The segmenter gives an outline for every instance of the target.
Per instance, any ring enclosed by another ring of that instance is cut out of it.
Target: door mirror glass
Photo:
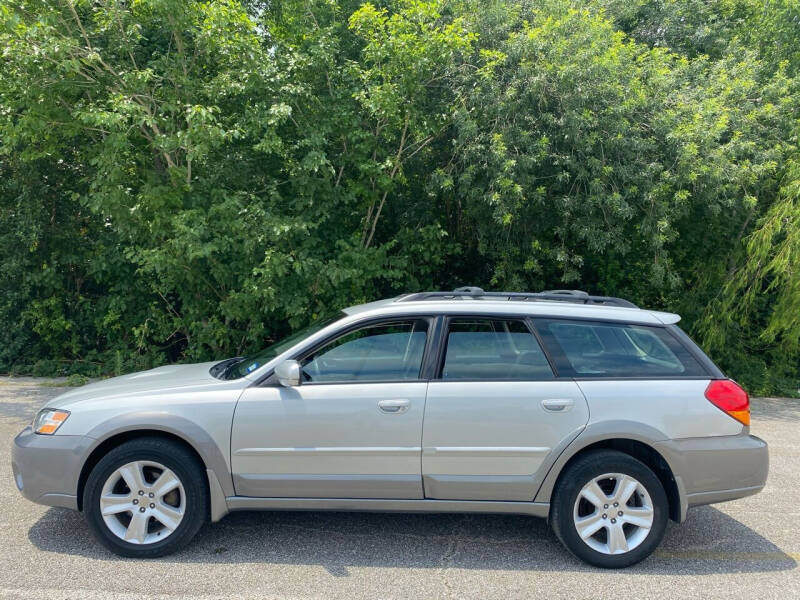
[[[278,365],[275,369],[275,374],[279,382],[282,386],[289,387],[300,385],[300,364],[295,360],[286,360]]]

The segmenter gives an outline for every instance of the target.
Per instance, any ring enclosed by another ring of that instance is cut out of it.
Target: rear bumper
[[[77,484],[84,456],[88,450],[92,440],[86,436],[46,435],[38,435],[32,432],[31,428],[27,427],[15,438],[12,449],[12,470],[16,485],[23,496],[34,502],[46,505],[77,509]]]
[[[700,492],[687,495],[688,507],[697,506],[734,500],[753,495],[759,492],[763,489],[764,485],[755,486],[725,490],[718,490],[710,492]]]
[[[682,496],[682,519],[689,507],[737,499],[757,493],[764,487],[768,475],[769,461],[767,444],[758,437],[744,434],[738,435],[663,441],[655,444],[656,449],[666,458],[671,467]]]

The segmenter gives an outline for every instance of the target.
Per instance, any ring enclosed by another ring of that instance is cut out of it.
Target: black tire
[[[553,495],[551,507],[551,525],[556,535],[566,548],[577,557],[592,565],[603,568],[623,568],[636,564],[650,555],[662,540],[668,520],[668,500],[660,480],[645,464],[627,454],[613,450],[598,450],[587,453],[575,460],[562,474]],[[593,479],[607,473],[617,473],[631,476],[640,482],[649,495],[653,505],[653,524],[647,536],[638,546],[627,552],[619,554],[607,554],[590,547],[579,535],[574,519],[574,507],[582,488]]]
[[[209,502],[205,471],[195,454],[181,444],[170,440],[157,437],[142,437],[125,442],[108,452],[95,466],[88,477],[83,494],[83,512],[93,534],[106,548],[121,556],[137,558],[155,558],[175,552],[189,543],[206,520],[209,513]],[[179,525],[165,538],[152,543],[136,544],[123,540],[112,532],[101,514],[100,497],[105,483],[117,469],[133,461],[150,461],[158,463],[173,471],[182,484],[185,494],[185,504],[184,513]]]

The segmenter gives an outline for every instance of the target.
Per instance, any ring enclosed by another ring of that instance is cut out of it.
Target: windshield
[[[344,317],[345,313],[342,312],[320,319],[267,347],[256,354],[236,360],[225,370],[222,379],[237,379],[245,376],[271,360],[305,338],[313,334],[334,322]]]

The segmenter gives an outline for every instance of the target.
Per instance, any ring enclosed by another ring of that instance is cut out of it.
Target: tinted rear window
[[[501,380],[508,379],[531,380],[552,379],[554,375],[545,356],[532,332],[528,328],[522,320],[507,319],[455,318],[449,321],[445,359],[440,378],[447,380]]]
[[[643,377],[706,376],[706,371],[679,341],[663,328],[643,325],[552,319],[536,319],[536,326],[554,358],[561,376],[590,377]]]

